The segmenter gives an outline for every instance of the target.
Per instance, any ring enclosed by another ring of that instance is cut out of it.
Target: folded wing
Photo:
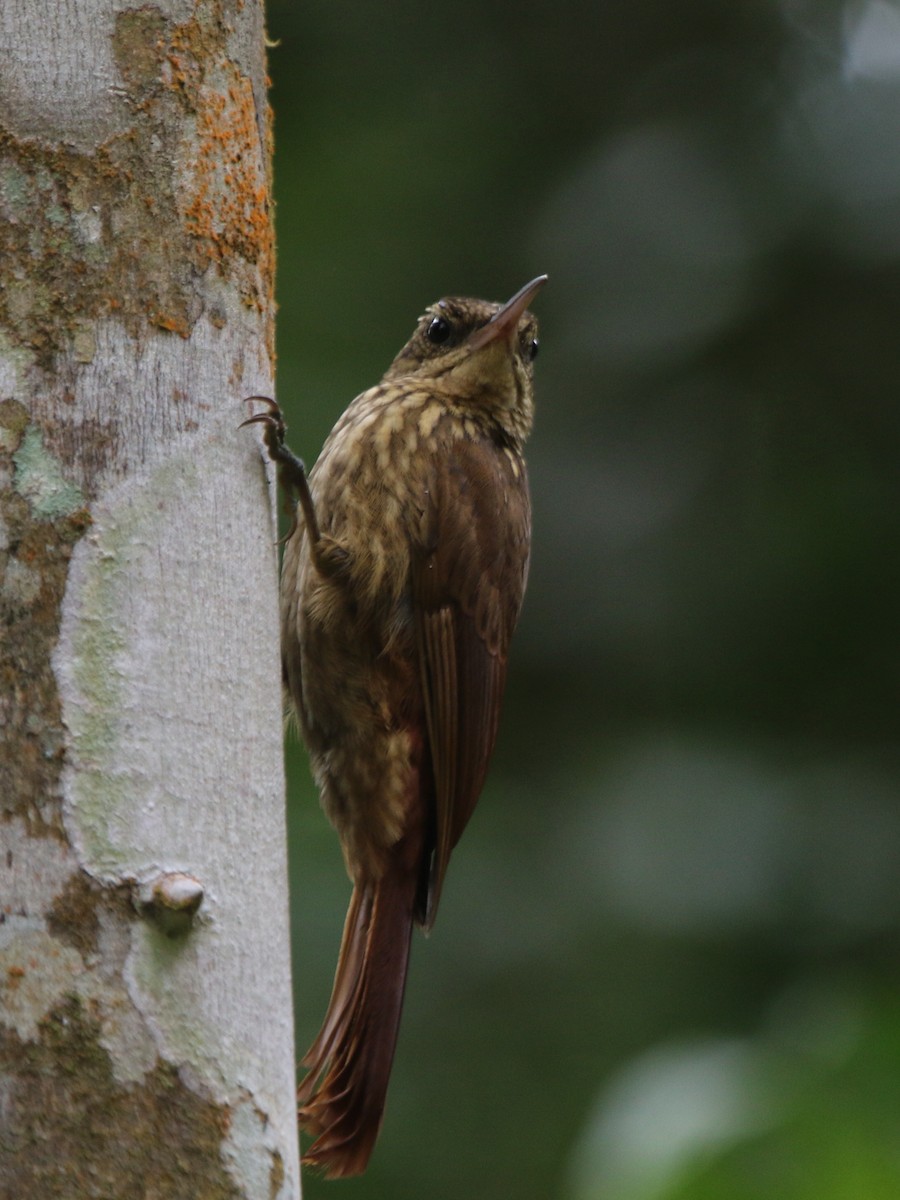
[[[417,640],[426,718],[426,732],[434,783],[434,846],[423,925],[433,924],[450,853],[464,830],[483,786],[497,734],[507,668],[508,649],[519,612],[527,574],[530,533],[530,508],[524,464],[516,455],[488,441],[459,440],[441,468],[448,473],[434,480],[429,496],[424,545],[413,566]]]

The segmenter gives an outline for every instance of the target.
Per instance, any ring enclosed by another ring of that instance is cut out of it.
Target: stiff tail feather
[[[416,879],[411,876],[396,877],[390,870],[376,883],[364,889],[355,888],[349,906],[329,1008],[322,1029],[301,1064],[309,1070],[298,1090],[300,1126],[317,1137],[302,1159],[304,1164],[321,1169],[327,1179],[351,1176],[364,1172],[379,1132],[398,1032],[406,979],[416,896]]]

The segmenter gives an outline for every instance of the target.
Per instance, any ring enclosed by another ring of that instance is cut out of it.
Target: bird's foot
[[[297,503],[299,502],[312,542],[319,541],[318,526],[303,461],[289,449],[285,441],[286,425],[280,408],[274,399],[256,394],[246,398],[245,403],[261,402],[267,405],[267,411],[256,413],[241,422],[240,427],[256,424],[262,425],[264,442],[270,458],[277,466],[279,483],[285,494],[287,511],[292,518],[292,525],[282,541],[287,541],[293,534],[297,525]]]
[[[253,414],[242,422],[239,427],[244,427],[255,423],[263,425],[263,438],[270,458],[279,466],[279,481],[287,492],[299,492],[305,484],[306,476],[305,467],[301,459],[294,454],[286,444],[285,439],[287,427],[281,409],[275,400],[264,396],[251,396],[246,398],[245,403],[262,402],[268,406],[268,411]]]

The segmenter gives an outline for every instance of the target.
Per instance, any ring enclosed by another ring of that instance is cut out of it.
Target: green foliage
[[[896,996],[817,987],[796,988],[780,999],[769,1027],[750,1039],[664,1046],[648,1052],[612,1080],[575,1156],[571,1195],[579,1200],[761,1200],[775,1195],[791,1200],[844,1200],[849,1196],[878,1200],[896,1196],[900,1187],[900,1156],[896,1135],[896,1081],[900,1063],[900,1017]]]

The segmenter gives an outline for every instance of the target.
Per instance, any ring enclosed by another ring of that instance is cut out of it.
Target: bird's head
[[[407,379],[446,399],[455,406],[492,417],[516,440],[525,441],[533,420],[533,362],[538,350],[538,324],[527,307],[548,278],[543,274],[526,285],[503,305],[469,298],[444,298],[428,308],[420,318],[415,332],[394,360],[384,377],[385,381]]]

